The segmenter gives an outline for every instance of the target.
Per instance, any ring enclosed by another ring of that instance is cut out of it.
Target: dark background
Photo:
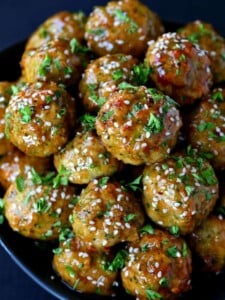
[[[85,10],[88,14],[93,6],[107,3],[103,0],[96,1],[92,0],[39,0],[35,1],[29,0],[0,0],[0,51],[18,42],[27,38],[37,26],[49,16],[54,13],[61,10],[72,10],[70,11]],[[225,34],[225,0],[206,0],[184,1],[176,0],[172,1],[164,0],[143,0],[144,3],[148,4],[150,8],[156,12],[165,20],[173,21],[183,23],[197,19],[201,19],[208,22],[212,23],[220,32]],[[56,299],[43,290],[18,268],[0,246],[0,300],[25,300],[29,299],[34,300],[51,300]]]

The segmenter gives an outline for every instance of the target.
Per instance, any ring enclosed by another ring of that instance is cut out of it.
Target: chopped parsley
[[[214,128],[215,126],[215,124],[211,122],[204,122],[200,123],[197,127],[197,130],[200,132],[202,132],[206,130],[210,130]]]
[[[218,91],[214,93],[213,92],[212,98],[213,100],[217,100],[222,102],[223,100],[224,102],[224,97],[222,92]]]
[[[102,106],[106,101],[107,100],[103,97],[99,97],[98,94],[98,85],[93,83],[89,83],[91,84],[88,84],[88,90],[90,94],[89,98],[90,100],[95,102],[97,105]]]
[[[180,230],[179,226],[175,225],[171,226],[169,229],[170,233],[176,236],[178,236],[180,232]]]
[[[20,88],[16,85],[12,85],[11,88],[11,94],[13,95],[17,94],[20,90]]]
[[[210,35],[210,31],[206,29],[204,25],[201,23],[199,23],[198,26],[198,31],[192,33],[187,37],[190,42],[195,43],[199,43],[200,38],[206,35]]]
[[[105,29],[103,28],[97,28],[93,29],[88,29],[87,32],[89,34],[98,35],[99,36],[103,36],[105,33]]]
[[[60,168],[59,172],[58,173],[54,179],[53,180],[53,188],[58,188],[60,184],[61,185],[65,185],[64,186],[68,185],[70,173],[70,171],[69,171],[62,165]]]
[[[124,218],[124,222],[129,222],[133,220],[136,216],[136,214],[131,213],[129,214],[125,216],[124,216],[123,220]]]
[[[182,255],[183,257],[187,257],[188,253],[188,248],[186,243],[184,242],[182,246]]]
[[[152,74],[153,70],[147,63],[140,63],[142,64],[135,65],[133,68],[132,84],[137,85],[137,86],[144,85],[148,82],[150,74]]]
[[[69,75],[73,73],[73,69],[69,66],[66,66],[64,69],[64,73],[65,75]]]
[[[67,108],[61,108],[59,112],[57,114],[57,118],[60,119],[65,115],[67,110],[65,109]]]
[[[62,254],[63,250],[61,247],[57,247],[59,248],[54,248],[52,251],[53,253],[58,255]]]
[[[59,238],[60,243],[61,241],[65,241],[74,237],[74,234],[72,230],[70,229],[72,228],[70,228],[66,227],[68,228],[62,228],[60,229]]]
[[[185,190],[188,196],[191,196],[193,193],[195,189],[193,186],[187,186],[189,185],[185,186]]]
[[[122,79],[123,77],[123,71],[120,69],[113,71],[112,76],[113,80],[117,81],[118,80]]]
[[[114,111],[106,111],[108,112],[104,112],[100,119],[102,122],[108,121],[114,114]]]
[[[185,54],[182,53],[179,58],[180,63],[181,62],[186,60],[186,58]]]
[[[46,75],[50,70],[50,69],[52,62],[52,58],[48,55],[50,54],[46,54],[45,57],[39,67],[39,70],[38,71],[40,76],[42,77],[46,76]]]
[[[119,89],[122,90],[130,89],[133,90],[137,90],[140,88],[136,86],[126,82],[121,82],[118,86]]]
[[[156,300],[161,299],[161,300],[163,299],[162,295],[157,292],[153,290],[148,288],[148,289],[145,290],[146,294],[148,300]]]
[[[46,232],[45,232],[43,236],[46,237],[44,238],[51,237],[53,235],[53,231],[51,229],[49,230]]]
[[[76,276],[76,272],[74,270],[70,265],[66,265],[65,268],[68,273],[70,277],[75,277]]]
[[[156,116],[155,114],[151,113],[150,112],[150,117],[149,117],[147,125],[145,125],[144,129],[146,130],[144,131],[150,132],[156,134],[160,132],[163,128],[162,119]]]
[[[113,272],[116,272],[121,269],[125,266],[126,258],[127,260],[128,252],[125,250],[122,249],[118,251],[112,262],[108,263],[105,264],[105,270]]]
[[[74,38],[70,40],[70,49],[73,54],[84,54],[90,52],[90,49],[87,47],[80,44],[77,40],[77,39]]]
[[[31,121],[31,117],[32,113],[30,106],[26,105],[24,107],[19,109],[19,111],[21,115],[21,121],[24,123],[29,123]]]
[[[98,186],[101,187],[105,186],[108,182],[110,178],[111,177],[105,176],[107,177],[103,177],[98,180]]]
[[[53,179],[56,175],[55,172],[50,172],[43,176],[36,172],[36,171],[33,167],[31,170],[31,176],[32,182],[36,185],[44,184],[48,185],[52,184]]]
[[[81,123],[85,130],[94,130],[95,128],[96,116],[93,116],[87,113],[83,115],[80,118]]]
[[[178,250],[176,245],[169,247],[166,252],[168,256],[175,258],[179,256],[180,252]]]
[[[52,99],[53,98],[49,95],[47,95],[45,99],[45,100],[47,104],[51,103]]]
[[[21,176],[17,176],[16,181],[16,186],[18,191],[21,192],[24,190],[25,186],[24,178]]]
[[[154,232],[155,232],[153,227],[151,226],[153,225],[148,224],[144,226],[140,229],[140,233],[144,234],[148,233],[149,234],[154,234]]]
[[[50,205],[44,197],[40,197],[42,198],[37,199],[37,201],[35,202],[33,206],[36,211],[41,214],[44,213],[45,213],[50,209]]]
[[[168,279],[166,277],[162,277],[161,279],[160,277],[159,284],[163,287],[168,287],[169,283]]]
[[[2,199],[0,199],[0,225],[3,224],[4,220],[4,200]]]
[[[118,20],[125,23],[129,23],[129,32],[131,33],[135,33],[138,29],[138,24],[127,15],[127,13],[119,9],[116,9],[115,11],[115,15]]]
[[[131,182],[125,184],[124,186],[125,190],[128,189],[129,189],[135,192],[138,191],[142,191],[142,185],[141,187],[142,179],[142,175],[140,175]]]

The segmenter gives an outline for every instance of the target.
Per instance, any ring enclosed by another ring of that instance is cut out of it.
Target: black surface
[[[52,272],[50,263],[51,253],[51,249],[41,249],[31,241],[23,238],[13,233],[5,227],[0,227],[0,233],[2,236],[2,243],[12,250],[7,253],[0,246],[0,300],[30,299],[35,300],[53,300],[57,298],[46,292],[27,276],[13,261],[10,257],[17,253],[18,257],[17,262],[26,272],[43,286],[43,280],[48,285],[44,287],[52,292],[55,288],[55,295],[61,299],[76,299],[73,292],[63,285],[57,278],[51,280]],[[107,2],[103,0],[99,1],[89,0],[40,0],[36,1],[26,0],[0,0],[0,51],[8,46],[13,45],[17,42],[24,39],[44,20],[50,15],[60,10],[78,10],[82,9],[90,12],[92,5],[100,5]],[[161,16],[165,19],[184,23],[199,18],[212,23],[225,35],[225,24],[224,20],[225,8],[225,1],[218,0],[210,1],[196,0],[198,1],[189,1],[145,0],[146,3]],[[225,300],[225,276],[219,276],[221,277],[205,280],[199,276],[198,283],[199,289],[196,295],[191,294],[186,298],[194,300],[196,299],[213,300]],[[15,79],[19,68],[18,61],[24,45],[20,44],[0,54],[0,80],[9,79]],[[34,278],[31,272],[35,272],[38,275]],[[22,266],[25,260],[28,267]]]

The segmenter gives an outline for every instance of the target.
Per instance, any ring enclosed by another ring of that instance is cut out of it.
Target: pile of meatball
[[[174,32],[167,32],[158,16],[138,0],[109,1],[106,6],[96,6],[87,18],[83,13],[60,12],[46,20],[29,38],[20,62],[22,76],[15,82],[0,82],[0,183],[5,192],[3,199],[5,217],[11,229],[28,238],[43,241],[55,241],[59,246],[54,249],[53,268],[58,276],[73,289],[81,293],[92,293],[115,296],[120,285],[129,294],[140,300],[175,299],[192,289],[192,274],[196,269],[218,274],[225,269],[225,195],[223,171],[225,167],[225,82],[225,40],[210,24],[195,21]],[[193,263],[195,256],[199,263],[198,267]]]

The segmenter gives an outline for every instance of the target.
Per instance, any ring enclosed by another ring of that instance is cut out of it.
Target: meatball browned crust
[[[87,55],[88,49],[80,45],[76,39],[69,40],[56,39],[50,41],[47,43],[42,45],[38,48],[29,49],[24,52],[21,62],[22,74],[26,82],[33,83],[37,81],[47,82],[51,81],[68,85],[70,85],[78,83],[84,68],[88,61]]]
[[[188,118],[188,139],[190,144],[201,152],[205,153],[210,160],[213,166],[218,169],[225,169],[225,89],[217,88],[212,91],[210,95],[200,102],[196,108],[191,114]]]
[[[5,215],[11,228],[24,236],[35,239],[44,240],[50,240],[57,239],[62,228],[69,226],[69,222],[68,218],[72,211],[74,205],[73,202],[76,196],[75,191],[75,187],[67,185],[68,186],[59,185],[54,188],[54,182],[50,184],[36,183],[38,175],[38,181],[41,177],[36,173],[32,173],[34,174],[31,179],[24,179],[20,177],[13,183],[10,186],[7,190],[3,198],[5,210]],[[44,182],[49,177],[44,177]]]
[[[218,215],[211,215],[189,236],[189,242],[190,246],[193,251],[200,259],[203,265],[203,269],[206,271],[217,273],[225,269],[225,220],[222,215],[216,216]]]
[[[174,236],[160,230],[155,230],[153,234],[146,233],[137,241],[130,244],[128,248],[129,255],[126,264],[121,273],[123,286],[131,295],[136,296],[136,299],[142,300],[155,299],[177,299],[178,296],[191,289],[191,278],[192,264],[191,253],[187,245],[183,239]]]
[[[12,83],[6,81],[2,81],[1,83],[0,81],[0,155],[3,155],[7,153],[12,148],[12,144],[6,139],[5,134],[5,111],[8,104],[9,100],[11,96],[11,87]]]
[[[132,72],[133,66],[139,62],[130,55],[118,54],[109,54],[92,61],[87,67],[84,73],[79,85],[80,96],[84,106],[87,111],[98,111],[101,107],[107,100],[110,94],[116,90],[119,83],[123,81],[131,82]]]
[[[66,11],[61,11],[50,17],[42,24],[39,27],[30,37],[26,45],[26,49],[37,48],[53,39],[63,39],[70,40],[74,38],[78,41],[82,42],[84,38],[84,30],[86,19],[85,15],[82,12],[74,13]]]
[[[113,286],[118,284],[116,280],[117,272],[108,271],[104,269],[104,265],[107,263],[109,255],[104,252],[94,252],[87,249],[85,243],[77,238],[67,241],[61,243],[59,249],[60,249],[59,253],[54,255],[53,262],[53,267],[63,281],[70,285],[74,289],[83,293],[97,293],[101,295],[116,295],[113,291]]]
[[[209,214],[214,207],[218,196],[218,182],[214,170],[208,162],[202,158],[197,156],[193,152],[188,155],[175,155],[165,160],[161,163],[157,163],[145,167],[143,178],[143,202],[147,215],[155,222],[166,229],[177,228],[180,233],[185,234],[191,233]]]
[[[7,154],[0,158],[0,183],[2,187],[6,190],[16,179],[19,176],[24,178],[29,176],[32,169],[35,169],[39,174],[43,174],[50,170],[52,165],[50,157],[43,157],[45,158],[28,156],[19,150],[15,147],[12,147],[10,151],[9,150]]]
[[[34,84],[28,84],[25,89],[21,90],[12,97],[6,110],[5,121],[6,119],[5,130],[6,134],[10,141],[23,152],[31,156],[43,157],[48,156],[59,151],[66,143],[68,141],[71,130],[73,130],[75,121],[75,100],[62,88],[53,83],[41,83],[39,82]]]
[[[96,123],[97,132],[100,136],[106,148],[113,156],[127,164],[138,165],[145,163],[152,163],[163,160],[169,154],[171,150],[176,144],[178,132],[182,123],[179,112],[176,108],[173,100],[154,89],[148,89],[144,86],[140,87],[133,87],[128,84],[128,88],[113,93],[99,111]]]
[[[146,56],[146,60],[153,69],[153,71],[150,76],[156,85],[158,89],[164,92],[168,95],[172,97],[181,105],[190,104],[208,93],[212,84],[211,64],[207,54],[198,45],[191,43],[191,42],[175,33],[167,33],[159,37],[156,42],[150,43]]]
[[[208,54],[211,61],[211,67],[213,75],[213,82],[218,83],[225,80],[225,39],[219,35],[211,24],[203,22],[199,20],[195,21],[190,23],[185,26],[179,30],[179,34],[185,37],[190,41],[199,45],[202,49],[206,50]]]
[[[94,130],[82,131],[82,130],[77,132],[73,140],[69,142],[63,150],[55,154],[54,159],[54,164],[58,172],[62,166],[69,172],[69,181],[76,184],[85,184],[89,183],[92,179],[97,178],[104,176],[109,176],[113,174],[120,169],[121,163],[108,152],[104,146],[101,140],[97,135]]]
[[[119,183],[108,181],[109,177],[103,177],[97,180],[96,179],[89,183],[87,187],[83,189],[79,199],[73,210],[73,221],[72,225],[75,235],[91,247],[102,251],[121,242],[128,241],[132,241],[138,238],[138,231],[144,222],[144,216],[140,204],[131,193],[125,191]]]
[[[110,1],[106,6],[102,7],[97,6],[87,19],[85,36],[88,45],[97,55],[102,56],[108,54],[118,53],[131,54],[135,56],[140,56],[144,54],[147,48],[147,42],[152,39],[154,39],[164,32],[163,26],[157,15],[151,11],[148,7],[136,0],[125,0],[121,1]]]

